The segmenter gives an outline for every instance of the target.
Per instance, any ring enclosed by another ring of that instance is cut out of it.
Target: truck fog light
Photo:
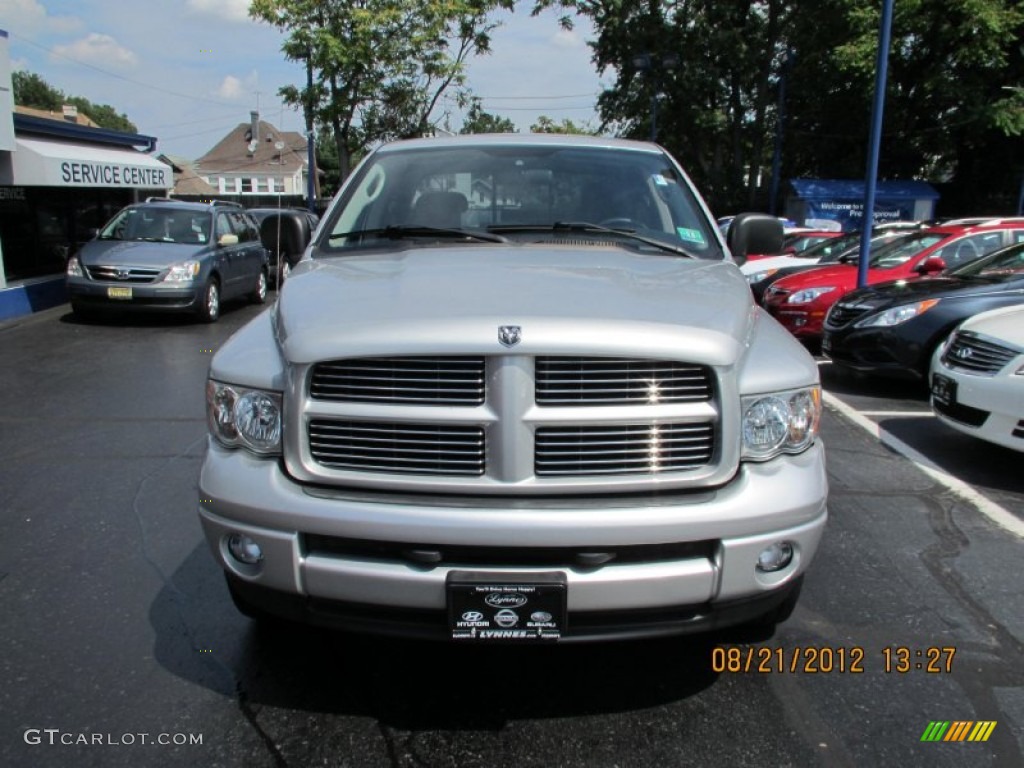
[[[231,555],[241,563],[248,565],[255,565],[263,561],[263,553],[261,548],[255,540],[244,534],[233,533],[227,537],[227,547]]]
[[[769,573],[781,570],[787,566],[792,562],[794,551],[793,545],[787,541],[773,543],[762,551],[758,556],[757,571]]]

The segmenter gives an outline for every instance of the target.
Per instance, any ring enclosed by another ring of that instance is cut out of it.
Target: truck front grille
[[[694,469],[711,463],[714,452],[714,433],[711,424],[645,424],[568,427],[545,427],[537,429],[535,448],[535,471],[538,476],[649,474]]]
[[[554,406],[577,405],[653,404],[708,401],[713,397],[712,375],[708,367],[679,362],[616,358],[538,357],[536,361],[536,402],[540,405]]]
[[[1019,354],[1018,350],[987,341],[971,331],[958,332],[942,356],[942,361],[951,367],[975,373],[990,375],[997,373]]]
[[[477,406],[484,400],[484,357],[389,357],[385,358],[359,358],[322,362],[314,365],[310,385],[310,396],[314,399],[332,401],[413,405]]]
[[[483,427],[453,425],[343,421],[327,419],[314,419],[309,422],[308,435],[311,454],[317,463],[330,468],[373,472],[457,476],[478,476],[483,474],[485,467]]]

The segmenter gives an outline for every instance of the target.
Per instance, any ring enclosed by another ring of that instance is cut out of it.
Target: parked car
[[[901,280],[858,289],[846,294],[832,306],[825,320],[822,352],[842,367],[868,373],[912,377],[926,382],[933,352],[959,323],[971,316],[990,309],[1024,303],[1024,241],[1001,249],[964,266],[927,279]]]
[[[969,263],[992,251],[1011,243],[1024,241],[1024,221],[1011,220],[974,226],[950,226],[934,227],[915,233],[872,256],[867,271],[867,283],[871,284],[936,274],[945,270]],[[765,294],[764,307],[792,333],[805,340],[818,341],[822,336],[824,319],[831,306],[842,296],[857,287],[858,274],[857,259],[853,256],[847,262],[786,277],[773,283]]]
[[[222,301],[247,296],[257,303],[265,302],[268,282],[268,253],[261,243],[255,222],[239,204],[225,202],[197,203],[163,200],[136,204],[123,209],[67,262],[66,283],[73,312],[85,316],[111,311],[190,312],[207,322],[218,320]]]
[[[765,254],[749,254],[747,258],[748,263],[755,261],[774,258],[780,256],[790,256],[798,253],[825,240],[841,237],[843,233],[839,231],[823,231],[797,227],[789,229],[784,228],[784,236],[781,249],[777,253]]]
[[[841,263],[843,259],[856,258],[858,254],[861,232],[847,232],[833,238],[829,238],[798,252],[774,256],[744,263],[741,268],[758,303],[763,303],[764,295],[770,285],[784,277],[828,265]],[[906,230],[890,227],[873,230],[871,253],[876,254],[880,248],[895,241],[902,235],[912,231],[911,224]]]
[[[258,222],[261,241],[270,254],[269,265],[270,283],[278,287],[289,275],[291,270],[299,260],[304,252],[319,221],[319,216],[307,210],[295,208],[252,208],[247,211]]]
[[[939,420],[956,430],[1017,451],[1024,451],[1024,306],[1013,306],[987,311],[964,321],[947,343],[936,351],[931,366],[931,407]]]
[[[725,240],[684,171],[664,149],[652,144],[579,135],[469,135],[401,141],[377,147],[349,176],[322,221],[308,252],[282,287],[274,314],[263,313],[223,345],[212,359],[206,391],[210,437],[199,480],[199,514],[208,542],[240,611],[259,619],[282,617],[354,630],[468,642],[576,641],[684,633],[752,622],[771,627],[791,612],[827,520],[824,453],[816,434],[821,405],[817,365],[803,347],[757,307],[730,254],[778,248],[782,226],[764,214],[737,215]]]

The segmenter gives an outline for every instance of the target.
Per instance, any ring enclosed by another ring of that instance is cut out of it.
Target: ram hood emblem
[[[521,341],[521,326],[507,325],[505,326],[500,326],[498,330],[498,338],[500,343],[507,347],[511,347],[517,344]]]

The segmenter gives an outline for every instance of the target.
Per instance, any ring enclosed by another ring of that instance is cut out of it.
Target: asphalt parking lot
[[[831,485],[829,526],[795,614],[770,639],[724,635],[645,642],[545,648],[456,647],[368,639],[315,630],[261,631],[236,612],[200,532],[195,486],[206,440],[203,389],[208,358],[227,337],[261,309],[230,305],[215,326],[163,318],[81,325],[63,307],[1,325],[0,499],[0,764],[16,766],[600,766],[807,765],[1018,766],[1024,763],[1024,591],[1019,574],[1024,541],[940,478],[946,473],[1019,522],[1024,520],[1024,481],[1019,454],[945,430],[929,414],[924,388],[843,377],[822,361],[822,377],[829,394],[942,471],[931,475],[831,404],[823,421]],[[985,742],[922,742],[933,721],[996,723]]]

